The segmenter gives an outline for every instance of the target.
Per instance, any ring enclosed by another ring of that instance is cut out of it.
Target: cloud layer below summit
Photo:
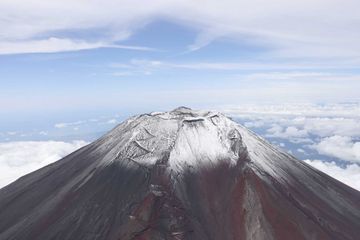
[[[345,183],[360,191],[360,187],[357,180],[360,176],[360,156],[359,149],[360,137],[359,133],[360,125],[360,105],[356,103],[346,104],[294,104],[272,105],[246,105],[230,107],[230,106],[219,107],[218,110],[225,113],[282,149],[287,151],[316,168]],[[48,141],[56,136],[57,131],[67,132],[74,139],[80,139],[90,129],[94,131],[104,131],[109,130],[123,120],[117,115],[112,116],[84,119],[72,122],[55,123],[50,128],[36,133],[42,136],[41,141],[26,141],[20,140],[29,134],[29,139],[36,137],[25,132],[15,131],[0,133],[0,161],[0,186],[4,186],[22,175],[59,159],[87,143],[87,141],[60,140],[56,141]],[[93,141],[96,137],[86,138]],[[80,133],[83,135],[75,135]]]
[[[0,188],[3,187],[21,176],[36,170],[64,157],[70,153],[87,144],[85,141],[74,141],[70,142],[54,141],[17,141],[13,142],[6,142],[0,143]]]

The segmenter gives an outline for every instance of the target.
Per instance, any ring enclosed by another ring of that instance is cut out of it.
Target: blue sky
[[[55,148],[62,153],[54,155],[58,157],[97,137],[131,115],[144,112],[168,110],[183,105],[191,107],[223,110],[235,116],[240,121],[278,145],[283,145],[301,159],[334,161],[343,167],[360,160],[359,149],[360,87],[360,27],[359,1],[321,0],[314,1],[306,0],[249,0],[200,1],[156,0],[151,2],[142,0],[49,0],[1,0],[0,7],[0,142],[13,143],[20,141],[66,141]],[[230,109],[242,109],[252,105],[255,112],[265,106],[277,106],[270,119],[260,123],[257,117],[238,116],[244,112]],[[343,145],[345,150],[339,155],[327,150],[338,143]],[[299,114],[306,118],[299,126],[290,122]],[[293,114],[286,122],[280,113],[284,108]],[[321,161],[319,167],[333,170],[337,166],[324,165]],[[352,167],[359,178],[360,172],[357,165]],[[300,143],[292,142],[288,138],[301,138]],[[309,109],[315,111],[315,116],[306,114]],[[68,142],[80,139],[82,144]],[[326,109],[326,115],[316,115]],[[4,157],[8,156],[5,150],[0,155]],[[57,159],[52,154],[49,159]],[[324,124],[329,128],[322,130]]]
[[[0,9],[3,16],[0,20],[0,80],[1,86],[0,109],[3,121],[21,118],[41,117],[45,112],[50,116],[82,115],[96,110],[100,115],[110,112],[137,112],[172,108],[179,105],[186,105],[199,108],[248,103],[277,102],[343,102],[359,100],[360,74],[359,18],[355,8],[360,7],[358,1],[349,1],[345,4],[340,1],[294,1],[274,0],[270,3],[266,1],[204,1],[204,3],[191,1],[155,1],[150,4],[143,1],[125,1],[111,0],[101,1],[55,1],[47,2],[36,0],[25,2],[5,0],[0,3]]]

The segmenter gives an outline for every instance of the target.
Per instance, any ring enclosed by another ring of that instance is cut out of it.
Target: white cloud
[[[194,51],[196,51],[206,46],[218,38],[226,36],[228,32],[223,28],[217,28],[215,27],[211,29],[205,29],[201,31],[200,32],[197,36],[194,42],[195,43],[193,43],[187,47],[189,52]]]
[[[308,134],[306,130],[302,130],[292,126],[288,127],[287,127],[284,132],[284,135],[290,137],[295,137],[297,138],[302,137],[306,137]]]
[[[299,117],[299,119],[302,117],[317,117],[321,118],[325,117],[338,118],[360,118],[360,104],[357,102],[349,103],[345,103],[337,104],[339,103],[317,104],[300,102],[300,103],[293,102],[286,104],[282,103],[276,104],[244,104],[233,106],[226,106],[222,107],[223,111],[231,115],[240,117],[246,115],[251,116],[255,116],[268,117],[275,116],[277,120],[282,118],[280,117]]]
[[[297,127],[291,126],[287,127],[283,128],[283,127],[277,124],[273,124],[273,125],[271,128],[267,129],[268,134],[266,134],[267,137],[280,138],[288,139],[293,138],[304,138],[308,136],[308,132],[306,130],[295,128]]]
[[[132,46],[117,44],[117,42],[128,38],[131,33],[148,22],[148,19],[155,9],[159,12],[161,5],[154,3],[149,5],[145,8],[138,8],[138,5],[128,1],[108,0],[110,1],[83,1],[57,0],[46,2],[39,0],[32,0],[24,2],[18,0],[12,1],[5,0],[0,2],[0,10],[2,14],[0,21],[0,54],[35,53],[73,51],[106,47],[145,51],[153,51],[154,49],[141,46]],[[84,33],[92,33],[96,31],[96,34],[84,34],[93,37],[82,37]]]
[[[229,115],[245,119],[247,127],[254,127],[258,121],[262,122],[262,127],[267,127],[268,136],[287,138],[292,137],[306,137],[307,134],[317,136],[322,138],[337,135],[352,137],[360,137],[360,103],[347,103],[345,104],[288,104],[248,105],[244,104],[233,108],[227,107],[224,111]]]
[[[61,123],[57,123],[53,126],[55,126],[55,128],[65,128],[71,126],[77,126],[83,124],[87,123],[85,122],[87,121],[76,121],[74,122]]]
[[[133,50],[149,51],[153,49],[139,46],[134,46],[116,45],[111,43],[101,42],[90,42],[82,40],[68,39],[64,39],[52,37],[51,38],[38,40],[16,41],[0,42],[0,55],[10,54],[29,53],[52,53],[57,52],[76,51],[89,49],[104,48],[116,48]]]
[[[0,47],[0,54],[7,54],[30,53],[48,53],[57,52],[74,51],[88,49],[92,49],[107,46],[103,43],[90,43],[83,41],[77,41],[69,39],[49,38],[50,39],[34,40],[23,41],[5,42],[1,42]]]
[[[308,118],[297,118],[293,120],[294,124],[298,124],[303,125],[304,129],[305,129],[315,135],[318,135],[322,137],[337,135],[347,136],[360,137],[360,117],[348,118],[328,118],[330,117],[321,118],[315,117],[317,118],[306,117]],[[356,114],[355,110],[353,114]]]
[[[196,29],[199,33],[193,44],[189,46],[189,50],[196,50],[219,38],[228,38],[271,48],[267,52],[273,56],[300,57],[304,56],[311,57],[359,57],[360,48],[358,42],[360,35],[358,28],[358,10],[360,6],[359,2],[355,0],[342,1],[338,0],[317,0],[316,2],[308,0],[295,0],[291,1],[281,0],[257,0],[253,1],[237,0],[225,0],[220,2],[215,0],[199,1],[157,0],[149,2],[144,0],[112,0],[102,1],[98,0],[88,1],[54,0],[50,1],[34,0],[29,1],[13,0],[1,0],[0,5],[2,16],[0,23],[0,45],[14,41],[32,41],[36,39],[45,40],[47,36],[56,37],[73,30],[84,32],[99,31],[98,41],[110,43],[126,39],[136,30],[150,22],[160,18],[176,22]],[[74,38],[68,39],[74,42]],[[77,44],[74,49],[78,49]]]
[[[73,130],[77,131],[81,128],[80,127],[86,126],[87,127],[97,123],[97,125],[111,124],[115,124],[119,121],[115,118],[109,118],[112,116],[103,116],[99,118],[101,119],[95,119],[95,118],[83,120],[80,120],[72,122],[67,122],[57,123],[53,126],[56,128],[60,128],[59,129],[65,128],[72,127]]]
[[[335,162],[326,162],[319,160],[305,160],[305,162],[311,165],[321,171],[342,182],[350,186],[355,189],[356,189],[360,191],[360,166],[356,164],[349,164],[344,168],[337,166]]]
[[[321,80],[342,80],[340,79],[356,80],[360,79],[358,75],[340,74],[329,73],[324,70],[342,68],[358,68],[358,62],[349,62],[335,63],[320,61],[310,62],[295,61],[287,60],[286,62],[273,60],[265,62],[257,60],[255,61],[235,61],[229,62],[219,61],[221,62],[213,61],[209,62],[203,61],[190,61],[185,62],[173,61],[167,61],[143,59],[133,59],[126,63],[119,62],[110,64],[110,66],[114,68],[135,69],[147,69],[172,68],[192,70],[205,70],[222,71],[247,70],[267,70],[268,72],[253,73],[249,75],[240,75],[241,78],[245,78],[252,81],[260,79],[271,80],[285,80],[289,79],[306,80],[313,79],[315,78]],[[318,72],[310,71],[314,69],[323,69],[324,71]],[[290,72],[281,72],[275,70],[287,70]],[[294,71],[294,69],[303,70],[301,71]]]
[[[65,156],[79,148],[87,144],[87,142],[83,141],[62,142],[58,141],[26,141],[20,142],[12,142],[0,143],[0,188],[15,180],[21,176],[47,165]]]
[[[264,126],[264,122],[260,120],[258,121],[253,121],[245,122],[244,125],[249,128],[258,128]]]
[[[335,135],[337,136],[328,137],[323,139],[318,143],[314,145],[312,145],[312,148],[316,149],[320,154],[323,154],[328,156],[335,157],[342,160],[346,160],[356,162],[360,162],[360,142],[356,142],[352,141],[351,137],[343,136],[339,136]]]
[[[350,161],[343,169],[334,162],[327,162],[319,160],[304,160],[309,164],[342,182],[360,191],[360,167],[358,164],[360,161],[360,142],[355,142],[354,139],[359,139],[360,135],[360,103],[324,104],[294,103],[296,104],[245,104],[234,107],[226,107],[220,108],[220,111],[225,111],[228,115],[242,119],[250,127],[256,127],[259,120],[262,124],[262,128],[267,128],[268,135],[275,136],[287,139],[292,142],[299,144],[292,148],[298,152],[310,156],[314,154],[308,149],[309,145],[320,153],[331,157],[335,157],[343,160]],[[307,133],[311,139],[306,138]],[[280,143],[279,146],[286,146]],[[293,138],[294,136],[300,138]]]
[[[305,150],[300,148],[298,148],[297,151],[301,153],[305,153]]]
[[[106,122],[109,124],[113,124],[117,123],[117,120],[115,119],[111,119]]]
[[[349,136],[356,137],[360,137],[360,119],[356,117],[352,118],[314,117],[306,117],[308,116],[300,117],[284,117],[278,116],[280,117],[268,119],[267,125],[272,125],[272,127],[268,129],[269,136],[286,138],[291,137],[304,137],[310,134],[322,137],[327,137],[335,135]]]
[[[67,127],[67,124],[65,123],[57,123],[53,126],[56,128],[63,128]]]

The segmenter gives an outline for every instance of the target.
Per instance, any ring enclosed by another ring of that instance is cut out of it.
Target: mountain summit
[[[238,240],[307,239],[356,240],[360,235],[360,193],[273,146],[247,129],[218,112],[192,110],[183,106],[170,112],[154,112],[133,117],[123,122],[101,138],[58,161],[23,177],[0,190],[0,239],[21,240],[25,239],[86,240],[151,240]]]

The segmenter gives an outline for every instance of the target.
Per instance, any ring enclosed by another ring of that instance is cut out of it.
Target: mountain
[[[288,240],[312,239],[331,240],[354,240],[360,237],[360,193],[273,146],[247,129],[218,112],[196,111],[182,107],[169,112],[144,114],[130,118],[99,139],[58,161],[23,177],[0,190],[0,239],[22,240],[27,239],[85,240],[89,239],[120,240],[201,239],[212,240],[271,239]]]

